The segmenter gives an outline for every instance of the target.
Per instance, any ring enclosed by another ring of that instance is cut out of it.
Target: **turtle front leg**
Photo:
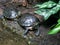
[[[40,31],[39,28],[35,31],[35,35],[38,36],[40,35]]]
[[[28,30],[27,28],[23,34],[23,37],[26,38],[27,36]]]

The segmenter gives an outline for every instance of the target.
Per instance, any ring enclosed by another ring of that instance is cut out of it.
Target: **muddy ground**
[[[33,32],[29,32],[29,35],[28,33],[27,38],[24,38],[22,35],[24,31],[25,30],[21,28],[16,21],[11,21],[7,20],[3,21],[0,19],[0,45],[60,45],[60,33],[59,33],[55,35],[49,35],[47,34],[49,30],[49,28],[43,25],[40,26],[40,36],[36,37],[38,36],[35,36]],[[31,13],[33,12],[33,9],[26,9],[22,7],[21,9],[20,7],[21,12],[24,13],[28,12]]]

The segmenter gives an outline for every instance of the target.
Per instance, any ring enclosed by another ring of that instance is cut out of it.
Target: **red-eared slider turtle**
[[[3,12],[3,16],[7,19],[12,19],[13,20],[19,16],[18,14],[18,10],[12,7],[11,8],[7,7],[6,7]]]
[[[3,12],[2,16],[0,14],[0,20],[1,18],[1,17],[5,18],[3,19],[13,20],[17,19],[20,15],[19,11],[16,9],[12,7],[8,8],[10,7],[5,7],[3,11]]]
[[[13,0],[0,0],[0,4],[5,4],[11,2]]]
[[[22,14],[20,18],[17,20],[19,21],[17,21],[20,26],[22,26],[23,29],[25,29],[24,35],[25,37],[28,32],[29,31],[34,31],[36,36],[38,36],[40,32],[39,33],[39,29],[40,23],[41,23],[37,17],[29,13],[24,13],[26,14]]]

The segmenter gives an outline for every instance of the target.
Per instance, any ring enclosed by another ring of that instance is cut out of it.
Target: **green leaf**
[[[36,4],[35,7],[42,8],[51,8],[57,5],[56,3],[52,1],[47,1],[49,2],[46,2],[42,4]]]
[[[49,30],[48,34],[57,34],[60,30],[60,19],[58,19],[58,21],[56,22],[58,22],[54,28],[50,31]]]
[[[60,24],[60,18],[57,22]]]
[[[34,7],[38,7],[37,10],[34,11],[34,13],[38,13],[36,14],[43,16],[45,20],[46,20],[52,15],[56,13],[60,10],[60,0],[59,3],[55,4],[57,3],[50,1],[47,2],[46,2],[42,4],[38,4]],[[54,27],[52,28],[54,29],[50,29],[52,30],[47,33],[50,34],[55,34],[59,32],[60,30],[60,19],[56,22],[58,22],[56,26]],[[52,7],[53,7],[53,8],[52,9]]]
[[[60,30],[60,26],[56,27],[58,28],[55,28],[48,32],[48,34],[57,34]]]
[[[38,9],[35,11],[33,12],[44,17],[45,20],[47,20],[50,15],[49,11],[51,10],[49,9]]]
[[[50,9],[38,9],[33,12],[44,17],[45,21],[46,20],[52,15],[56,13],[60,10],[60,5],[57,4],[56,6]]]

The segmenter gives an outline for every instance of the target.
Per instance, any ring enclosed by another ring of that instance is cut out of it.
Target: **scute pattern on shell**
[[[39,22],[38,18],[31,14],[27,13],[26,13],[22,15],[21,16],[18,20],[18,23],[22,26],[33,26],[37,23],[39,23]]]
[[[11,19],[15,19],[18,15],[18,11],[13,8],[14,7],[11,8],[7,7],[9,8],[5,8],[3,12],[5,14],[3,14],[5,18]]]
[[[13,1],[11,0],[0,0],[0,3],[4,3],[2,4],[7,3]]]

